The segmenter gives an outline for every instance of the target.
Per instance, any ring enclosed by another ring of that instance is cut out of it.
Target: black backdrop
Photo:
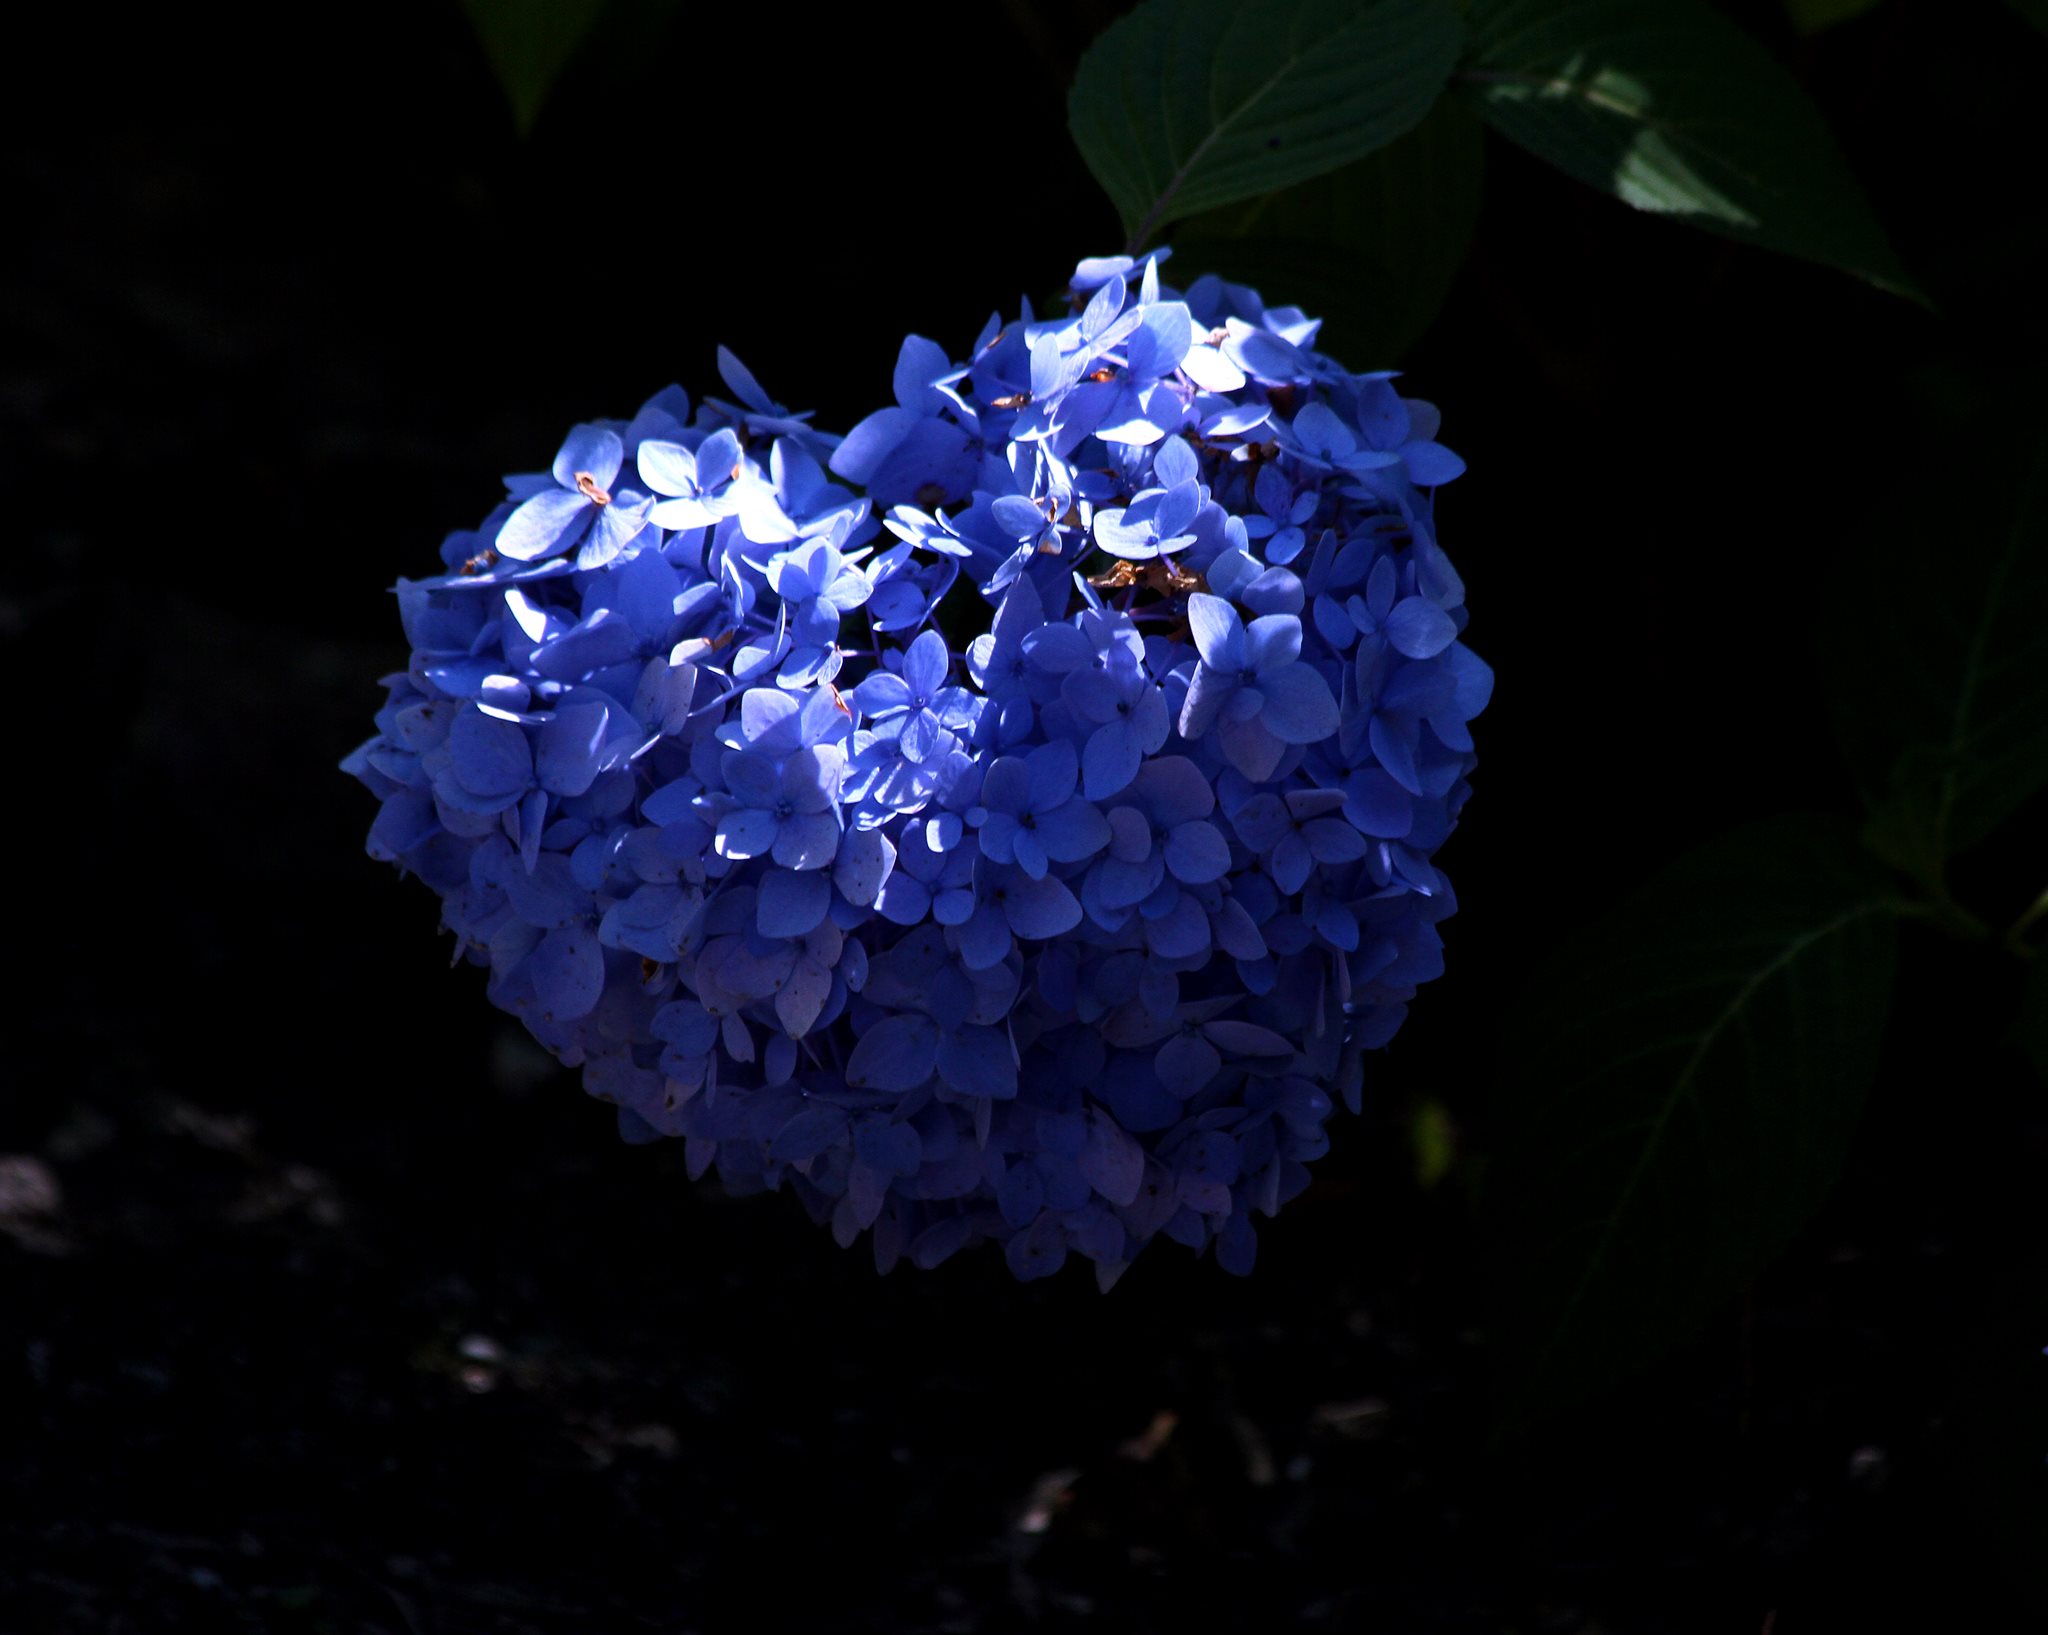
[[[1802,46],[1771,7],[1743,8],[1815,89],[1946,321],[1837,276],[1641,219],[1496,146],[1478,243],[1437,327],[1404,363],[1472,469],[1440,502],[1441,536],[1471,586],[1471,641],[1499,673],[1467,821],[1443,855],[1464,907],[1446,927],[1449,961],[1243,1283],[1162,1243],[1105,1299],[1082,1274],[1018,1288],[989,1256],[879,1280],[780,1197],[735,1202],[686,1182],[677,1150],[619,1145],[610,1116],[484,1005],[480,973],[449,967],[430,896],[362,855],[371,799],[337,772],[404,651],[388,590],[582,418],[622,413],[671,379],[701,393],[724,340],[776,394],[841,429],[882,399],[906,329],[964,347],[988,311],[1046,291],[1119,237],[1061,130],[1061,79],[1100,8],[899,6],[820,16],[737,6],[694,20],[625,4],[521,142],[455,5],[369,3],[306,15],[79,14],[14,40],[4,177],[14,246],[0,261],[0,431],[10,519],[0,618],[8,680],[15,951],[0,1152],[17,1155],[0,1297],[0,1629],[341,1631],[1371,1627],[1459,1630],[1839,1630],[1900,1609],[1924,1627],[2018,1627],[2027,1494],[1984,1473],[2048,1453],[2030,1332],[2042,1118],[2021,1081],[1954,1082],[1938,1055],[1894,1053],[1842,1189],[1795,1247],[1686,1352],[1530,1441],[1491,1445],[1484,1275],[1461,1182],[1418,1188],[1403,1123],[1419,1096],[1439,1096],[1484,1159],[1502,1010],[1560,939],[1681,849],[1746,816],[1852,802],[1828,736],[1814,658],[1831,566],[1918,458],[1922,403],[1955,360],[2039,348],[2040,316],[1998,304],[2039,267],[2040,229],[2001,182],[1968,181],[1978,143],[2034,144],[2032,35],[1998,8],[1894,4]],[[1931,945],[1910,972],[1933,1013],[1982,973]]]

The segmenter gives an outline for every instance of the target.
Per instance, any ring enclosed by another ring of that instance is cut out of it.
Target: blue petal
[[[717,851],[720,856],[741,860],[763,856],[777,843],[779,829],[772,815],[765,811],[750,808],[727,813],[719,819],[716,834]]]
[[[1008,882],[1004,898],[1004,911],[1013,932],[1020,937],[1042,940],[1062,935],[1077,926],[1083,917],[1080,904],[1066,885],[1052,875],[1036,881],[1020,876]]]
[[[1184,701],[1178,725],[1180,733],[1186,738],[1197,739],[1205,735],[1240,689],[1240,678],[1234,674],[1226,675],[1212,669],[1205,662],[1197,666]]]
[[[1298,617],[1290,614],[1269,614],[1254,619],[1246,629],[1247,668],[1262,676],[1296,661],[1301,654],[1302,630]]]
[[[1090,1110],[1086,1137],[1076,1160],[1079,1170],[1099,1194],[1112,1204],[1123,1208],[1135,1202],[1144,1174],[1144,1153],[1142,1147],[1114,1120],[1099,1110]]]
[[[900,1014],[883,1018],[859,1036],[846,1062],[846,1082],[857,1088],[903,1093],[917,1088],[930,1078],[936,1062],[939,1039],[937,1028],[928,1017],[915,1014]]]
[[[1243,843],[1254,852],[1265,852],[1276,846],[1292,827],[1292,818],[1279,797],[1269,792],[1256,795],[1230,814],[1230,821]]]
[[[1011,1163],[996,1190],[997,1203],[1004,1220],[1014,1227],[1021,1228],[1029,1226],[1038,1216],[1045,1203],[1045,1193],[1042,1179],[1034,1164],[1027,1161]]]
[[[1411,795],[1422,796],[1423,790],[1415,759],[1415,745],[1412,725],[1375,713],[1371,718],[1368,730],[1370,746],[1375,757],[1393,780]]]
[[[767,1158],[776,1163],[799,1163],[815,1157],[843,1139],[849,1125],[845,1111],[828,1104],[813,1104],[803,1108],[778,1131],[767,1149]]]
[[[1155,1072],[1163,1085],[1178,1097],[1185,1099],[1200,1091],[1222,1067],[1221,1053],[1197,1032],[1185,1031],[1176,1035],[1161,1047],[1154,1064]]]
[[[1234,674],[1244,668],[1245,644],[1242,623],[1234,607],[1220,597],[1196,591],[1188,599],[1187,610],[1191,634],[1206,667],[1221,674]]]
[[[522,790],[532,778],[533,758],[523,727],[486,715],[472,706],[461,711],[451,726],[447,741],[451,770],[463,788],[479,796],[492,797],[508,795]]]
[[[1367,848],[1364,836],[1348,822],[1326,818],[1313,821],[1304,826],[1302,833],[1317,863],[1327,865],[1339,865],[1356,861],[1364,855]]]
[[[544,1017],[553,1021],[571,1021],[586,1015],[596,1006],[604,987],[603,952],[591,927],[583,921],[549,931],[528,957],[527,970]]]
[[[1165,864],[1176,878],[1187,884],[1203,884],[1220,878],[1229,870],[1230,854],[1228,843],[1217,829],[1208,821],[1196,820],[1177,825],[1170,831],[1164,849]]]
[[[1029,803],[1032,810],[1042,813],[1067,801],[1073,794],[1078,782],[1079,764],[1073,744],[1066,739],[1058,739],[1031,749],[1024,762],[1029,774]]]
[[[797,873],[784,869],[771,869],[760,882],[756,904],[757,928],[763,936],[785,938],[804,936],[820,924],[829,910],[832,896],[829,880],[822,871]]]
[[[1298,662],[1261,676],[1258,685],[1266,703],[1258,718],[1260,726],[1284,743],[1307,744],[1320,742],[1334,734],[1340,722],[1336,700],[1320,674],[1309,664]]]
[[[1133,781],[1130,792],[1144,805],[1159,824],[1169,826],[1208,816],[1215,806],[1215,795],[1210,783],[1193,761],[1183,756],[1163,756],[1147,762]]]
[[[772,848],[773,859],[785,869],[810,871],[826,869],[836,857],[841,831],[838,823],[829,813],[799,813],[783,821]]]
[[[874,1118],[865,1120],[855,1129],[855,1148],[862,1162],[886,1175],[905,1176],[916,1175],[922,1161],[923,1144],[916,1129],[908,1123],[889,1119]]]
[[[1286,1057],[1294,1054],[1295,1047],[1280,1034],[1255,1024],[1233,1019],[1217,1019],[1203,1025],[1202,1032],[1217,1046],[1234,1054],[1261,1057]]]
[[[1257,1244],[1256,1233],[1248,1217],[1235,1215],[1215,1240],[1216,1259],[1225,1271],[1238,1276],[1248,1276],[1255,1265]]]
[[[799,1039],[811,1031],[831,998],[831,973],[817,961],[806,956],[795,963],[774,996],[774,1013],[790,1039]],[[767,1048],[773,1051],[779,1041],[769,1040]],[[816,879],[811,874],[800,879]]]
[[[1139,733],[1130,720],[1118,717],[1109,721],[1091,734],[1082,757],[1083,793],[1090,802],[1104,800],[1121,792],[1138,772],[1143,756]]]
[[[1012,935],[1004,913],[992,903],[981,905],[960,924],[956,933],[962,960],[969,970],[989,970],[999,965],[1011,952]]]
[[[1432,486],[1453,480],[1466,470],[1464,459],[1434,441],[1413,441],[1403,446],[1401,452],[1411,480],[1420,486]]]
[[[994,1027],[967,1027],[941,1037],[936,1050],[936,1067],[941,1080],[963,1095],[1008,1100],[1017,1096],[1019,1070],[1007,1032]]]
[[[1456,638],[1456,626],[1448,614],[1425,597],[1412,596],[1401,600],[1391,611],[1386,620],[1387,635],[1394,647],[1406,657],[1419,660],[1434,658]]]
[[[1045,1214],[1040,1216],[1031,1228],[1012,1237],[1005,1246],[1006,1261],[1013,1273],[1021,1282],[1054,1275],[1063,1264],[1067,1253],[1065,1229],[1056,1215]]]
[[[930,699],[944,683],[950,660],[945,638],[936,630],[926,630],[912,643],[903,660],[902,678],[911,696],[921,701]]]
[[[540,730],[534,769],[543,790],[567,797],[584,794],[598,775],[600,753],[604,746],[609,711],[602,703],[583,703],[560,708]]]
[[[585,424],[574,428],[562,444],[553,464],[553,475],[564,490],[576,490],[579,476],[588,474],[600,489],[609,489],[616,478],[623,461],[624,445],[617,433],[595,425]]]
[[[1060,863],[1077,863],[1093,857],[1110,842],[1111,827],[1097,807],[1077,797],[1038,817],[1035,829],[1035,837],[1045,856]]]
[[[896,858],[895,845],[878,829],[850,829],[842,838],[833,870],[833,882],[848,902],[860,907],[872,906],[888,879]]]
[[[863,679],[853,691],[854,702],[865,716],[877,717],[909,708],[912,702],[912,691],[900,676],[892,672],[878,670]]]
[[[537,561],[565,550],[578,539],[596,506],[576,491],[549,488],[527,500],[507,518],[494,544],[499,555],[519,561]]]

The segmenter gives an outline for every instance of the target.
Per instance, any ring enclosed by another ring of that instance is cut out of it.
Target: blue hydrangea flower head
[[[1435,408],[1316,352],[1317,322],[1210,276],[1178,292],[1161,282],[1166,252],[1081,262],[1064,313],[991,320],[963,358],[914,335],[900,349],[890,404],[837,438],[782,406],[721,350],[728,401],[664,390],[628,420],[575,427],[545,472],[515,478],[481,529],[449,536],[440,574],[397,587],[411,662],[388,682],[376,733],[343,764],[380,799],[368,849],[428,884],[463,958],[489,971],[488,993],[616,1109],[628,1139],[681,1138],[693,1176],[715,1169],[733,1190],[791,1190],[843,1245],[868,1234],[877,1266],[930,1265],[989,1240],[1024,1279],[1085,1259],[1106,1288],[1159,1236],[1250,1271],[1258,1221],[1303,1189],[1338,1101],[1358,1112],[1367,1065],[1443,961],[1437,927],[1456,904],[1435,856],[1462,811],[1492,673],[1465,645],[1465,588],[1435,538],[1435,493],[1464,467],[1438,440]]]

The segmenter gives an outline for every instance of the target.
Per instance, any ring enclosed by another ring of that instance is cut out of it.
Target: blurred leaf
[[[2009,8],[2042,32],[2048,33],[2048,0],[2006,0]]]
[[[1482,127],[1462,107],[1446,98],[1415,128],[1378,152],[1301,185],[1185,221],[1174,233],[1175,270],[1210,271],[1256,287],[1277,304],[1295,304],[1326,321],[1317,346],[1361,369],[1399,362],[1435,318],[1466,255],[1479,212],[1484,145]]]
[[[1411,1114],[1409,1132],[1413,1150],[1417,1183],[1425,1191],[1434,1189],[1450,1171],[1457,1157],[1458,1141],[1457,1130],[1447,1107],[1438,1098],[1430,1097],[1419,1102]]]
[[[1135,247],[1170,221],[1302,182],[1371,152],[1416,125],[1441,92],[1456,58],[1460,30],[1451,0],[1276,0],[1254,7],[1237,0],[1147,0],[1104,32],[1083,56],[1068,98],[1069,129],[1088,167],[1114,203]]]
[[[1815,34],[1872,10],[1880,0],[1785,0],[1785,9],[1792,26],[1803,34]]]
[[[2032,1064],[2044,1081],[2048,1083],[2048,952],[2040,952],[2032,959],[2018,1014],[2008,1037],[2010,1041]]]
[[[530,129],[554,84],[605,7],[607,0],[462,0],[487,57],[512,107],[516,124],[522,134]]]
[[[1985,1576],[2005,1579],[2025,1600],[2034,1622],[2019,1616],[2010,1628],[2048,1628],[2048,1479],[2048,1357],[2044,1357],[2040,1291],[2045,1266],[2038,1235],[2001,1247],[1996,1293],[1967,1328],[1947,1339],[1944,1373],[1953,1383],[1948,1399],[1930,1419],[1934,1470],[1944,1479],[1928,1498],[1957,1508],[1968,1520],[1968,1535],[1981,1551]]]
[[[1873,810],[1867,840],[1880,855],[1923,881],[1940,881],[1946,859],[1982,838],[2048,783],[2048,421],[2000,416],[1921,460],[1926,480],[1897,507],[1876,536],[1855,546],[1836,592],[1825,660],[1838,734]]]
[[[1701,1328],[1743,1282],[1781,1251],[1831,1187],[1878,1059],[1892,977],[1895,924],[1881,874],[1856,845],[1850,827],[1832,820],[1782,817],[1731,833],[1689,855],[1600,922],[1545,958],[1545,972],[1505,1028],[1504,1126],[1489,1183],[1510,1365],[1518,1378],[1513,1417],[1541,1412],[1598,1389]]]
[[[1633,206],[1784,253],[1845,268],[1888,289],[1919,298],[1865,201],[1825,122],[1790,72],[1725,17],[1700,0],[1473,0],[1467,16],[1471,47],[1455,79],[1488,122],[1516,143],[1570,175]]]

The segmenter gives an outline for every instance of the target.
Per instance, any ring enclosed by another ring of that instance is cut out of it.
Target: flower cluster
[[[835,439],[776,404],[722,351],[731,402],[662,392],[628,422],[578,426],[547,473],[519,478],[482,528],[443,545],[444,574],[397,587],[412,660],[347,768],[382,800],[369,850],[428,882],[465,957],[490,969],[490,995],[618,1110],[627,1137],[682,1136],[693,1175],[714,1166],[733,1188],[791,1187],[843,1244],[869,1230],[878,1264],[934,1265],[965,1245],[996,1239],[1020,1278],[1086,1257],[1105,1287],[1159,1233],[1248,1271],[1255,1224],[1304,1187],[1336,1094],[1358,1110],[1362,1053],[1385,1044],[1442,958],[1436,927],[1455,902],[1432,857],[1461,809],[1491,672],[1462,643],[1464,588],[1434,539],[1432,494],[1463,467],[1436,439],[1435,409],[1312,351],[1317,323],[1208,276],[1180,294],[1160,284],[1160,255],[1082,262],[1064,315],[990,321],[964,362],[913,336],[897,363],[894,403]]]

